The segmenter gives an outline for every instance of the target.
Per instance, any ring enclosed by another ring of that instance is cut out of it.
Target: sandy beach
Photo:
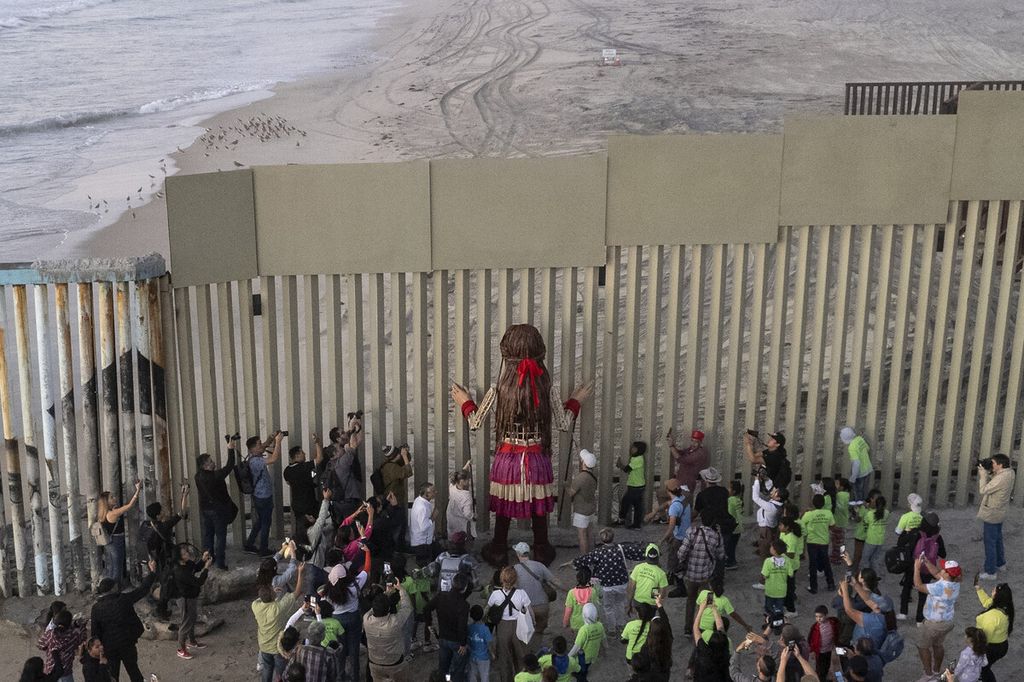
[[[785,115],[841,112],[843,84],[851,80],[911,80],[1021,77],[1024,73],[1024,50],[1012,35],[1024,22],[1023,13],[985,10],[966,18],[959,4],[912,2],[893,7],[886,3],[804,2],[768,4],[717,1],[699,4],[652,0],[627,5],[606,0],[431,0],[410,4],[383,22],[372,41],[375,57],[366,65],[279,86],[274,96],[204,121],[209,137],[169,156],[167,172],[196,173],[272,164],[373,162],[445,157],[558,155],[603,149],[608,134],[761,131],[778,131]],[[165,203],[158,197],[90,236],[77,251],[98,255],[167,254]],[[258,136],[252,127],[273,124],[295,129],[289,134]],[[623,65],[601,66],[601,50],[615,48]],[[948,11],[962,17],[962,23],[948,21]]]

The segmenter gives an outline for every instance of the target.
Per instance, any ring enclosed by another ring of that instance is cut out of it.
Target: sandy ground
[[[778,131],[785,115],[841,112],[844,81],[1004,78],[1024,77],[1024,48],[1018,40],[1024,12],[1001,0],[911,0],[907,2],[816,0],[757,3],[740,0],[614,2],[610,0],[428,0],[414,3],[387,21],[374,38],[377,59],[365,66],[278,87],[276,96],[207,121],[216,144],[201,142],[169,156],[168,172],[206,172],[262,164],[359,162],[445,157],[555,155],[602,149],[609,133]],[[77,247],[85,255],[133,255],[154,250],[167,254],[165,203],[159,197]],[[253,119],[265,121],[279,117],[306,134],[265,138],[236,130]],[[600,67],[602,48],[617,48],[623,66]],[[125,177],[125,186],[135,187],[137,178]]]
[[[204,639],[210,648],[196,652],[193,661],[182,661],[175,656],[175,642],[139,642],[140,660],[144,674],[156,673],[162,682],[175,682],[179,680],[208,680],[218,682],[247,682],[258,679],[255,668],[255,627],[248,600],[210,606],[207,612],[226,621],[225,625]],[[957,606],[956,627],[947,639],[946,661],[955,660],[962,648],[963,629],[972,624],[981,607],[970,585],[974,573],[982,568],[981,524],[975,521],[973,509],[941,511],[943,534],[949,556],[965,565],[965,582]],[[752,624],[761,618],[764,593],[752,589],[760,566],[748,544],[754,533],[749,523],[738,548],[739,570],[727,573],[726,591],[738,612]],[[907,640],[907,649],[901,657],[887,667],[885,679],[899,681],[916,680],[922,673],[913,643],[916,630],[912,620],[901,623],[900,628]],[[0,644],[0,679],[14,679],[24,659],[35,654],[34,641],[9,635]],[[1024,594],[1024,569],[1014,562],[1024,530],[1021,513],[1017,511],[1008,519],[1005,530],[1010,569],[1003,579],[1008,581],[1017,594]],[[602,682],[625,679],[628,674],[623,645],[612,639],[591,675],[592,679]],[[818,604],[831,604],[831,597],[824,589],[815,597],[806,592],[806,561],[797,576],[799,615],[793,620],[806,635],[814,618],[813,611]],[[670,600],[668,608],[675,636],[674,659],[677,666],[684,665],[692,649],[692,640],[683,636],[683,600]],[[994,668],[999,680],[1023,679],[1013,663],[1024,651],[1020,638],[1011,636],[1009,655]],[[575,557],[575,534],[555,530],[555,542],[560,546],[557,564]],[[657,540],[664,531],[665,526],[648,526],[642,531],[619,531],[619,539]],[[898,577],[886,574],[883,581],[883,593],[899,601]],[[566,633],[555,616],[546,638],[535,638],[532,646],[550,645],[550,637]],[[422,660],[424,674],[436,667],[436,655],[424,654],[416,660]],[[564,585],[572,584],[574,573],[569,569],[561,569],[557,576]],[[745,653],[742,659],[743,670],[752,670],[753,656]],[[253,557],[238,555],[237,562],[256,562]]]

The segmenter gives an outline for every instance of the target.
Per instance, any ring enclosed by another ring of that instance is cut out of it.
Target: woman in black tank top
[[[117,501],[111,492],[105,491],[100,494],[97,503],[97,517],[109,538],[108,544],[104,548],[104,577],[112,579],[120,586],[124,576],[125,552],[124,514],[137,503],[142,482],[136,481],[134,494],[129,502],[122,506],[117,506]]]

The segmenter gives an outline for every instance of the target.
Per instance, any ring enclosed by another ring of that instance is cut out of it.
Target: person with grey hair
[[[470,470],[471,460],[467,460],[463,468],[452,474],[449,481],[449,500],[446,511],[447,530],[449,541],[460,532],[466,535],[466,546],[471,546],[474,538],[475,512],[473,496],[471,489],[471,475]]]
[[[305,668],[305,681],[310,682],[334,682],[337,676],[334,656],[322,646],[326,630],[317,611],[317,619],[307,626],[305,642],[297,646],[291,665],[299,664]]]
[[[521,541],[513,546],[513,550],[516,554],[518,561],[514,568],[517,575],[518,585],[528,596],[534,612],[536,634],[543,634],[547,628],[550,605],[550,600],[544,586],[546,584],[561,588],[550,571],[542,562],[530,558],[531,548],[527,543]]]
[[[604,613],[602,618],[610,637],[617,636],[625,624],[626,590],[629,579],[629,572],[626,561],[644,561],[644,545],[638,542],[614,543],[614,531],[610,528],[603,528],[598,535],[598,544],[592,551],[577,558],[571,562],[573,568],[587,567],[591,569],[593,577],[600,582],[602,590],[602,606]]]
[[[433,483],[427,482],[419,486],[417,496],[413,502],[410,516],[408,541],[411,553],[415,555],[418,566],[423,567],[432,562],[438,553],[438,548],[435,539],[436,528],[434,519],[436,490]]]

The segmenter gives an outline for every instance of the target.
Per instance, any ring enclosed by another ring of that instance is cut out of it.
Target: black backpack
[[[896,545],[885,552],[884,558],[887,571],[893,574],[904,574],[913,566],[914,560],[913,552],[920,534],[920,530],[914,529],[915,530],[905,531],[900,535]]]
[[[249,463],[250,456],[245,458],[234,466],[234,473],[237,483],[242,494],[250,495],[254,493],[255,483]]]
[[[503,601],[501,605],[490,605],[487,610],[485,620],[485,624],[494,629],[503,620],[503,612],[507,606],[510,614],[514,611],[514,607],[512,600],[516,590],[514,588],[512,592],[508,593]]]
[[[793,475],[791,465],[787,457],[784,457],[781,461],[777,472],[775,476],[772,480],[773,484],[777,487],[783,489],[787,488],[792,480]]]

